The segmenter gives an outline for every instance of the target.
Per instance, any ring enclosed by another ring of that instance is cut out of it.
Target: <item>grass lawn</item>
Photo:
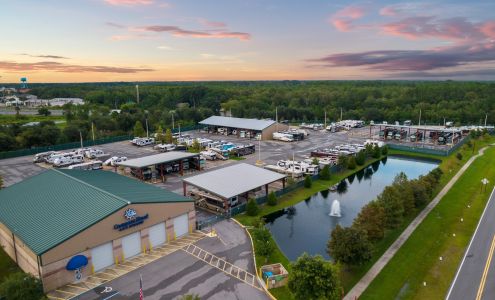
[[[22,124],[32,122],[50,121],[54,121],[65,120],[65,116],[51,116],[29,115],[20,115],[17,119],[15,115],[0,115],[0,125],[18,124]]]
[[[2,282],[5,277],[12,273],[19,271],[21,271],[16,264],[4,251],[2,247],[0,247],[0,282]]]
[[[240,156],[241,157],[233,156],[228,158],[235,161],[239,161],[244,160],[247,158]]]
[[[483,210],[493,186],[495,178],[495,149],[493,147],[486,150],[484,155],[478,158],[419,226],[359,299],[443,299],[449,287]],[[486,192],[482,193],[480,189],[480,180],[485,177],[491,180]],[[473,152],[463,147],[464,161]],[[493,138],[479,143],[480,147],[494,141]],[[453,164],[447,164],[443,167],[453,167]],[[459,222],[462,216],[465,222]],[[427,282],[427,287],[423,286],[423,282]],[[444,258],[441,262],[438,257]]]

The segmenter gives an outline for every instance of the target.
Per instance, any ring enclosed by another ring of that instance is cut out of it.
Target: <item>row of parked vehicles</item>
[[[109,156],[100,149],[88,148],[80,148],[68,152],[50,151],[36,154],[33,159],[33,163],[39,163],[43,162],[52,165],[56,167],[64,167],[76,164],[84,163],[85,158],[90,159],[97,159]]]
[[[274,132],[272,136],[274,140],[278,140],[286,142],[290,142],[304,140],[305,137],[310,134],[305,130],[303,129],[288,129],[290,130]]]

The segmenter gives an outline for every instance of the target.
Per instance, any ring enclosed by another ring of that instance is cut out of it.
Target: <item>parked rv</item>
[[[117,164],[127,160],[127,157],[121,156],[123,157],[116,156],[114,156],[106,160],[103,164],[106,166],[113,166],[117,165]]]
[[[34,159],[33,157],[33,162],[36,163],[43,162],[51,155],[55,153],[54,151],[47,151],[49,152],[44,152],[35,154]]]
[[[96,170],[101,169],[103,164],[102,161],[96,160],[97,161],[93,161],[79,164],[75,164],[68,167],[68,169],[85,170]]]
[[[155,146],[154,145],[154,149],[158,150],[162,152],[166,152],[175,150],[176,149],[176,145],[174,144],[159,144]]]

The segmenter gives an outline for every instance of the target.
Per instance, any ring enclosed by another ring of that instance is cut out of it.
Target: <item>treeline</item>
[[[398,174],[395,178],[392,185],[386,187],[382,193],[374,200],[363,206],[360,212],[353,222],[352,226],[348,227],[342,227],[339,225],[331,232],[327,247],[328,254],[337,262],[347,265],[360,265],[370,260],[372,256],[374,244],[384,238],[386,230],[392,230],[402,225],[405,218],[412,215],[420,209],[431,200],[443,174],[441,168],[436,168],[424,176],[421,176],[417,179],[410,180],[404,173]]]
[[[48,123],[28,128],[14,125],[0,127],[0,151],[34,147],[79,140],[79,130],[85,139],[90,139],[94,134],[99,137],[130,134],[137,121],[145,125],[147,120],[149,131],[153,132],[160,126],[164,129],[172,127],[172,123],[183,126],[193,125],[205,118],[227,110],[237,117],[262,118],[275,118],[276,108],[279,119],[307,122],[324,119],[325,111],[329,121],[339,120],[342,109],[342,118],[393,122],[411,119],[416,122],[421,108],[423,123],[442,124],[444,119],[461,124],[481,124],[488,113],[488,123],[495,122],[495,82],[452,82],[350,81],[282,81],[278,82],[181,82],[163,83],[153,82],[139,83],[140,100],[137,104],[135,83],[40,84],[31,84],[31,93],[43,99],[58,97],[81,97],[88,103],[79,107],[68,105],[63,107],[66,119],[65,129]],[[113,109],[120,109],[122,113],[109,113]]]

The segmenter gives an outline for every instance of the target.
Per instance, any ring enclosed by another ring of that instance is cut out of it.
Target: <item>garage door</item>
[[[94,271],[98,271],[110,266],[114,264],[113,249],[112,242],[111,242],[104,244],[91,249],[91,256],[92,262],[94,269]]]
[[[124,255],[124,259],[126,259],[134,256],[140,254],[141,250],[141,241],[140,232],[136,232],[134,233],[126,236],[122,238],[122,248]]]
[[[151,245],[151,247],[155,247],[162,244],[166,242],[166,240],[165,223],[163,222],[158,224],[157,224],[149,228],[149,238]]]
[[[179,237],[188,234],[188,213],[184,214],[175,218],[174,219],[174,229],[176,237]]]

